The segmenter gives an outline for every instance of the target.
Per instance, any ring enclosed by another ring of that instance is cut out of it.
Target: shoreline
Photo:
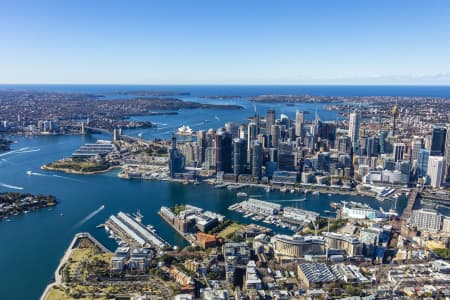
[[[122,167],[120,165],[114,166],[110,166],[106,169],[102,170],[88,172],[72,170],[73,169],[61,168],[56,168],[50,167],[47,165],[43,165],[39,168],[42,170],[51,171],[62,172],[68,174],[88,175],[91,175],[105,173],[109,172],[117,168],[118,168]]]

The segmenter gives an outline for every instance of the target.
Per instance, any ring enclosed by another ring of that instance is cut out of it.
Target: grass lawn
[[[231,224],[218,233],[218,237],[225,238],[226,238],[234,233],[238,230],[242,228],[243,226],[236,223],[233,223]]]

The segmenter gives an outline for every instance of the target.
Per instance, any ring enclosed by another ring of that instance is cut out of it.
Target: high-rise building
[[[387,152],[386,141],[386,139],[388,135],[388,131],[383,130],[383,131],[380,132],[379,139],[379,150],[380,154],[383,154]]]
[[[367,156],[371,157],[372,156],[377,156],[379,152],[379,140],[378,138],[374,136],[371,136],[366,139],[366,150]]]
[[[420,151],[423,147],[423,139],[421,138],[414,138],[411,142],[411,161],[413,161],[418,160],[420,152]]]
[[[274,126],[276,118],[276,114],[275,110],[271,109],[269,109],[268,111],[267,109],[266,122],[266,133],[270,133],[272,126],[273,124]]]
[[[351,112],[353,113],[350,113],[349,127],[349,136],[351,139],[352,147],[354,151],[358,149],[359,147],[359,137],[360,121],[360,117],[359,113],[355,112]]]
[[[447,128],[442,126],[438,126],[434,125],[432,131],[432,138],[431,142],[430,155],[433,156],[444,156],[446,140],[447,132]]]
[[[430,182],[430,186],[434,187],[435,188],[439,188],[441,185],[443,180],[445,169],[445,160],[443,156],[430,156],[428,161],[427,172]]]
[[[278,149],[278,166],[279,170],[286,171],[294,171],[295,161],[295,156],[292,150],[292,145],[288,143],[280,143]]]
[[[184,166],[184,158],[182,154],[177,150],[176,145],[176,137],[172,137],[171,148],[169,151],[169,170],[171,178],[175,177],[175,173],[181,172],[183,170]]]
[[[421,178],[427,175],[428,163],[430,152],[428,149],[420,149],[419,152],[419,154],[417,162],[417,177],[420,178]]]
[[[339,152],[344,153],[350,154],[351,152],[351,141],[350,137],[346,136],[339,136],[336,140],[336,145],[335,143],[336,148]]]
[[[262,168],[263,156],[262,145],[257,141],[253,141],[251,147],[252,145],[252,164],[251,168],[253,177],[261,178],[262,174]]]
[[[216,149],[216,172],[232,173],[232,141],[231,134],[227,132],[222,128],[217,130],[215,139]]]
[[[302,112],[296,111],[295,131],[295,135],[298,137],[303,137],[304,116],[304,112]]]
[[[198,154],[198,164],[201,166],[205,160],[207,144],[206,135],[206,131],[202,130],[198,130],[200,131],[197,131],[197,138]]]
[[[450,124],[447,128],[446,146],[445,147],[446,167],[445,165],[446,171],[445,178],[446,182],[450,182]]]
[[[234,138],[238,137],[239,131],[239,127],[237,123],[233,122],[229,122],[225,123],[225,128],[226,132],[230,134],[232,138]]]
[[[395,162],[397,162],[403,160],[405,150],[406,146],[404,143],[394,143],[393,150],[393,155]]]
[[[256,123],[252,122],[250,122],[247,127],[247,143],[248,141],[247,148],[247,160],[250,164],[251,162],[251,152],[252,140],[253,142],[256,138],[257,134],[257,128]]]
[[[244,173],[244,168],[246,161],[246,141],[242,139],[238,138],[234,138],[236,139],[233,139],[233,172],[236,176],[237,175]]]
[[[272,147],[277,148],[280,142],[281,136],[281,129],[280,125],[272,125],[271,130],[271,137]]]

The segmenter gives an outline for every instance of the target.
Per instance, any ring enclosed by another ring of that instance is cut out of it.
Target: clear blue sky
[[[402,0],[333,0],[325,1],[275,0],[271,1],[257,0],[209,0],[113,1],[86,0],[65,1],[61,0],[45,1],[0,0],[0,83],[55,83],[198,84],[206,83],[273,84],[384,84],[450,84],[450,1]]]

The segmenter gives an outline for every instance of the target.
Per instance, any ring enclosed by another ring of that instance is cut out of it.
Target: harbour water
[[[125,180],[117,177],[117,171],[95,175],[73,175],[39,170],[40,165],[68,156],[81,145],[107,136],[35,136],[31,137],[19,136],[12,137],[17,143],[12,145],[12,152],[0,153],[0,192],[23,192],[49,194],[55,195],[60,203],[56,207],[33,212],[11,218],[10,222],[0,221],[0,264],[2,268],[0,275],[0,299],[37,299],[52,278],[54,270],[75,233],[86,230],[112,250],[116,247],[115,242],[109,239],[104,230],[96,229],[97,225],[103,223],[110,215],[121,211],[132,213],[139,209],[144,216],[143,223],[154,225],[160,235],[171,244],[185,245],[185,241],[156,214],[161,205],[170,206],[180,203],[187,203],[220,213],[244,223],[254,222],[249,219],[244,219],[241,214],[227,210],[229,205],[242,200],[236,197],[236,192],[225,189],[215,189],[206,184],[194,185],[184,185],[170,182]],[[169,137],[174,128],[185,124],[197,129],[217,128],[227,121],[244,121],[253,110],[253,105],[245,100],[231,100],[246,107],[244,111],[208,110],[182,110],[179,115],[148,117],[149,121],[166,124],[168,130],[150,129],[143,134],[144,138]],[[388,201],[381,203],[374,199],[360,196],[322,195],[308,195],[306,201],[280,203],[319,212],[330,209],[329,203],[344,200],[368,203],[374,208],[382,206],[385,210],[392,208],[392,202]],[[273,105],[266,104],[256,107],[261,113],[269,107],[275,108],[278,113],[285,113],[292,117],[296,109],[309,110],[312,118],[316,109],[323,120],[336,118],[335,112],[324,111],[322,105],[302,104],[292,107],[281,104]],[[276,192],[265,193],[263,189],[252,188],[239,190],[272,201],[303,198],[303,195]],[[284,93],[284,89],[267,91],[263,89],[260,93]],[[204,87],[210,95],[218,95],[208,87]],[[228,100],[197,100],[230,103]],[[400,209],[405,205],[403,199],[397,204]],[[223,94],[237,94],[232,91],[219,91]],[[183,86],[183,91],[193,92],[188,88]],[[129,132],[137,135],[139,130]],[[169,86],[163,90],[173,90]],[[103,204],[105,209],[98,210]],[[197,127],[193,125],[204,122]]]

